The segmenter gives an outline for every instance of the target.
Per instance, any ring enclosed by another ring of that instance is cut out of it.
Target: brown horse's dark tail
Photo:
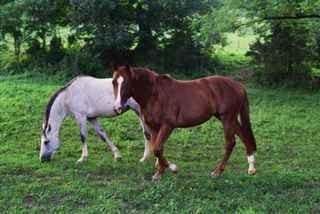
[[[240,110],[240,114],[241,128],[243,132],[244,137],[247,139],[247,142],[245,142],[247,149],[248,156],[249,155],[250,155],[256,151],[256,142],[252,129],[250,120],[249,109],[249,103],[247,95],[245,95],[245,99],[243,104]]]

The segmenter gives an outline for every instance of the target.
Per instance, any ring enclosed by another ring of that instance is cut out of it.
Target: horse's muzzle
[[[121,114],[123,110],[122,106],[116,106],[118,107],[114,107],[114,109],[115,113],[119,115],[120,114]]]
[[[49,162],[51,159],[51,155],[47,154],[48,155],[43,155],[40,157],[40,161],[43,162]]]

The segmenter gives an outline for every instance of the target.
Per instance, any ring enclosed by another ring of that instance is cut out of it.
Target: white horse
[[[107,143],[113,153],[115,159],[120,158],[121,155],[118,149],[112,142],[102,128],[97,119],[99,117],[113,117],[119,115],[114,109],[114,96],[112,80],[111,78],[99,79],[88,76],[79,76],[72,80],[65,86],[61,88],[52,96],[47,105],[44,120],[42,126],[41,145],[40,154],[39,156],[41,161],[49,161],[60,145],[59,135],[59,131],[62,123],[65,118],[70,115],[74,117],[80,128],[80,136],[82,144],[82,153],[81,158],[76,162],[82,162],[88,158],[88,152],[86,140],[87,134],[87,122],[91,123],[95,131],[102,140]],[[148,131],[144,126],[141,119],[139,118],[144,132],[145,142],[145,149],[144,154],[140,161],[144,161],[149,155],[149,145],[148,141],[150,137]],[[127,109],[132,109],[139,117],[140,113],[140,107],[132,98],[126,103]]]

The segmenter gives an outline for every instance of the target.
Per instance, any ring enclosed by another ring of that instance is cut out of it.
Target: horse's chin
[[[42,163],[51,161],[52,157],[50,156],[42,156],[41,155],[40,160]]]
[[[53,157],[55,152],[53,152],[53,153],[41,155],[40,158],[39,158],[42,163],[45,162],[50,162],[51,161]]]
[[[118,115],[122,114],[123,111],[122,108],[114,108],[114,111],[116,115]]]

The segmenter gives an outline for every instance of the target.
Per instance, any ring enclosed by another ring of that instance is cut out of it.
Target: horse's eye
[[[49,142],[49,140],[45,140],[44,143],[46,146]]]

